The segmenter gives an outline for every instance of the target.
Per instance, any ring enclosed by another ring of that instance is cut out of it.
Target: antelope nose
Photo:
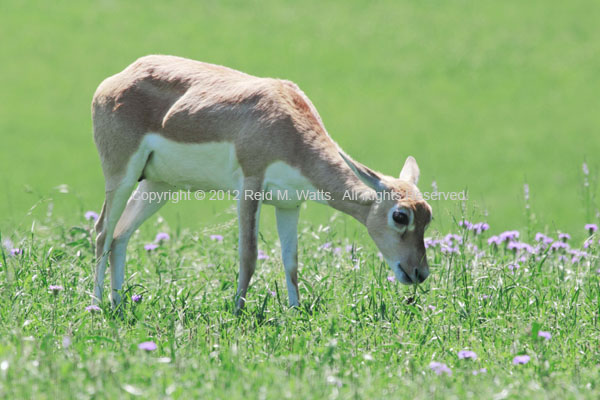
[[[401,263],[397,263],[397,266],[399,270],[402,277],[401,280],[402,283],[407,284],[414,284],[416,283],[416,279],[412,279],[414,278],[406,272],[402,267]]]
[[[416,270],[416,277],[419,283],[421,283],[425,281],[429,275],[429,273],[427,270],[423,271]]]

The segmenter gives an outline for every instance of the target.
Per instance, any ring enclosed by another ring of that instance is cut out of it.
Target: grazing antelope
[[[239,245],[240,264],[236,307],[243,307],[247,290],[256,265],[259,212],[263,202],[275,206],[290,306],[299,306],[297,271],[297,226],[300,204],[305,200],[299,193],[326,193],[330,195],[324,202],[364,224],[399,281],[405,284],[421,283],[429,274],[423,238],[424,232],[431,219],[431,208],[419,195],[417,184],[419,169],[414,158],[408,156],[398,179],[383,175],[351,159],[329,136],[316,109],[300,88],[290,81],[256,77],[224,67],[171,56],[152,55],[140,58],[123,71],[103,81],[95,92],[92,105],[94,136],[104,173],[106,198],[96,226],[96,264],[94,295],[96,303],[101,301],[106,265],[110,263],[113,306],[119,304],[128,242],[133,232],[165,203],[166,199],[148,201],[147,192],[165,192],[181,189],[238,191]],[[285,192],[290,197],[286,198],[247,195]]]

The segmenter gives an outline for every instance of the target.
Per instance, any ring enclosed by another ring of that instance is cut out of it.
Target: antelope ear
[[[386,189],[385,185],[381,182],[381,178],[373,171],[363,165],[356,163],[341,152],[338,152],[342,158],[358,178],[366,185],[372,189],[379,192],[383,191]]]
[[[414,157],[408,156],[402,169],[400,173],[399,178],[401,180],[407,181],[415,185],[418,183],[420,171],[416,161]]]

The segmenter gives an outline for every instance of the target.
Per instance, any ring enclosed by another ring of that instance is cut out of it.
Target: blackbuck
[[[383,175],[350,158],[329,136],[315,107],[297,85],[287,80],[255,77],[229,68],[172,56],[152,55],[140,58],[121,72],[104,80],[94,94],[92,108],[94,138],[99,154],[105,179],[105,200],[96,225],[96,261],[94,302],[101,302],[106,268],[110,263],[113,306],[119,304],[124,277],[127,244],[134,231],[167,201],[168,195],[150,201],[148,192],[165,192],[182,189],[197,190],[223,190],[238,193],[239,245],[239,278],[236,299],[238,309],[243,307],[248,287],[257,263],[257,240],[259,216],[262,203],[274,204],[290,306],[299,306],[297,244],[297,227],[300,205],[305,199],[302,193],[321,193],[325,198],[320,200],[337,210],[350,215],[363,224],[400,282],[406,284],[416,284],[424,281],[429,274],[423,236],[432,216],[431,207],[422,199],[416,186],[420,171],[413,156],[407,158],[398,178]],[[251,193],[273,194],[255,196]]]

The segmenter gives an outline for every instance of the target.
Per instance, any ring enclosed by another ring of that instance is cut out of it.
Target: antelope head
[[[429,267],[427,262],[424,241],[424,233],[432,218],[432,210],[430,206],[422,197],[416,185],[419,177],[419,168],[415,160],[411,155],[407,158],[398,178],[383,176],[353,161],[342,155],[346,162],[361,181],[375,191],[376,195],[370,206],[366,222],[366,226],[371,237],[394,273],[397,280],[404,284],[415,284],[423,282],[429,276]]]

